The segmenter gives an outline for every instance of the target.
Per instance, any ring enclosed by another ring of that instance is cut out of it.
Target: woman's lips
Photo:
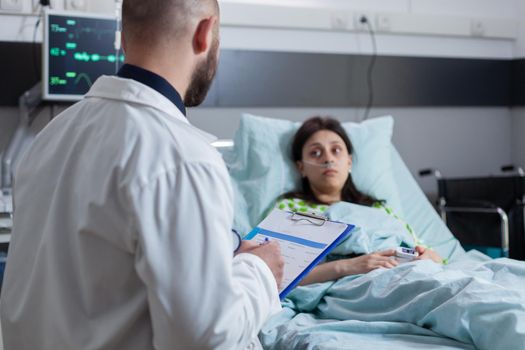
[[[323,173],[323,175],[332,175],[337,173],[337,170],[333,169],[327,169],[329,170],[325,170]]]

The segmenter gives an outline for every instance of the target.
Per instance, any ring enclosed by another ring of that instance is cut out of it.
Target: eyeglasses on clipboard
[[[329,219],[325,216],[318,215],[311,213],[307,213],[293,212],[291,218],[290,216],[290,220],[297,222],[302,221],[306,221],[314,225],[319,226],[323,226],[328,220]]]

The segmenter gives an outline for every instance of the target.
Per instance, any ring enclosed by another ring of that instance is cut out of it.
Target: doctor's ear
[[[121,47],[124,53],[125,54],[127,50],[127,41],[125,36],[123,32],[121,32],[121,36],[120,41]]]
[[[208,51],[212,45],[214,38],[214,29],[218,24],[218,16],[212,16],[201,20],[197,26],[193,38],[193,49],[195,54],[199,55]]]

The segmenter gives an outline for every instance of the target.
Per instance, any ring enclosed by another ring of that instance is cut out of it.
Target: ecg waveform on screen
[[[49,93],[60,95],[82,95],[86,93],[100,75],[113,75],[125,59],[124,55],[116,51],[114,47],[116,28],[115,20],[108,19],[75,17],[59,15],[50,16],[48,32],[49,37],[48,46],[49,70],[48,81]]]
[[[93,82],[89,75],[85,73],[78,74],[75,72],[67,72],[65,77],[54,76],[50,77],[50,85],[53,86],[64,86],[68,84],[68,79],[73,79],[71,80],[75,86],[83,83],[90,88],[93,84]],[[71,83],[70,81],[69,84]]]

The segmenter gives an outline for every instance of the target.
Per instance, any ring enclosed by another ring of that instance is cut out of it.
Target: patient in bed
[[[283,195],[275,207],[292,211],[325,214],[332,220],[356,224],[351,236],[331,252],[332,258],[317,266],[303,281],[303,286],[294,289],[283,302],[283,311],[267,322],[259,337],[265,349],[353,349],[378,348],[401,349],[525,349],[525,262],[508,259],[482,259],[475,254],[463,254],[453,258],[447,263],[432,249],[424,244],[411,227],[398,218],[385,202],[360,192],[352,180],[352,144],[338,122],[328,118],[312,118],[304,123],[295,135],[292,146],[292,157],[303,182],[297,190]],[[414,246],[420,254],[418,263],[398,264],[393,259],[394,251],[389,249],[400,245]],[[354,158],[356,166],[362,159]]]
[[[352,158],[352,144],[344,129],[336,119],[315,117],[306,121],[295,135],[292,145],[292,157],[302,178],[301,187],[298,191],[287,193],[282,196],[276,207],[285,210],[318,214],[324,214],[330,206],[342,201],[375,208],[383,213],[401,220],[384,202],[358,191],[351,178]],[[350,275],[366,273],[381,267],[389,269],[399,264],[395,259],[395,248],[383,251],[322,263],[315,268],[301,281],[303,285],[334,280]],[[408,224],[403,223],[416,245],[420,260],[429,259],[439,263],[444,263],[443,259],[433,250],[421,243],[414,231]]]

